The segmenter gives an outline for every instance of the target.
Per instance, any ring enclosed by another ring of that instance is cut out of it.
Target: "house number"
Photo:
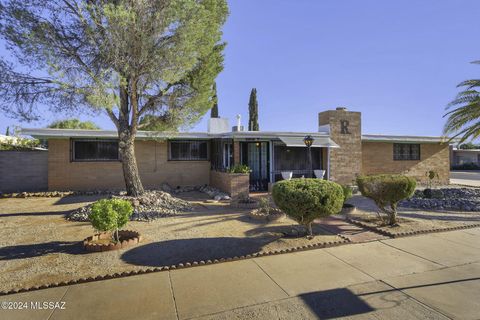
[[[349,121],[347,120],[340,120],[341,130],[341,134],[350,134],[348,127],[349,125]]]

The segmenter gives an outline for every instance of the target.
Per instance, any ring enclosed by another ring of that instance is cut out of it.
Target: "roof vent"
[[[347,107],[337,107],[336,110],[339,111],[347,111],[348,110]]]
[[[235,132],[244,131],[244,127],[241,124],[241,115],[239,114],[236,116],[237,120],[237,125],[235,126],[233,126],[232,131]]]

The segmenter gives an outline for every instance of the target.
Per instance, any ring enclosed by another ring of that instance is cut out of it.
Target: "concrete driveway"
[[[65,302],[65,309],[21,310],[0,310],[0,319],[223,319],[333,319],[338,318],[365,319],[478,319],[480,312],[480,228],[395,239],[391,239],[252,259],[88,283],[10,295],[0,297],[0,302]]]
[[[450,182],[451,184],[455,184],[476,187],[480,187],[480,171],[476,170],[471,170],[467,171],[451,171],[450,174]]]

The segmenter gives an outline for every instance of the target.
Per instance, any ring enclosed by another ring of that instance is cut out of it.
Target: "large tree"
[[[480,86],[480,79],[472,79],[461,82],[457,87],[464,88],[447,107],[448,112],[444,115],[447,119],[444,129],[444,134],[451,134],[452,138],[459,138],[459,143],[478,138],[480,135],[480,94],[479,90]],[[474,61],[473,64],[480,64],[480,61]]]
[[[90,121],[81,121],[78,119],[65,119],[67,120],[62,120],[56,121],[52,123],[47,127],[49,128],[64,129],[80,129],[95,130],[99,130],[100,128],[94,123]]]
[[[224,45],[221,41],[221,28],[228,14],[226,0],[2,0],[0,6],[0,36],[5,39],[11,55],[0,60],[0,108],[17,116],[34,120],[45,105],[56,111],[71,111],[92,110],[106,113],[118,130],[119,152],[123,167],[126,189],[129,195],[137,196],[143,192],[134,152],[134,142],[140,120],[147,118],[151,126],[156,126],[165,130],[193,124],[212,107],[212,89],[215,78],[223,68],[223,53]]]
[[[254,87],[251,91],[249,101],[249,115],[248,130],[251,131],[259,131],[258,116],[258,108],[257,95],[257,91]]]

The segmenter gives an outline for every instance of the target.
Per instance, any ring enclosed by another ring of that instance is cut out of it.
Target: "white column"
[[[330,180],[330,147],[327,147],[327,180]]]

